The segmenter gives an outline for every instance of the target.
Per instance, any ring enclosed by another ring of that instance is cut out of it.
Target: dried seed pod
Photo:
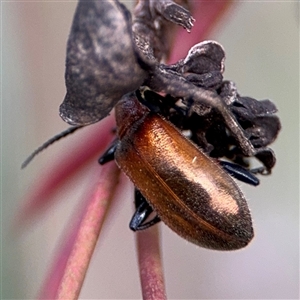
[[[60,116],[67,122],[72,125],[85,125],[96,122],[107,116],[119,99],[126,93],[135,90],[143,83],[146,73],[139,65],[132,41],[131,18],[129,11],[117,1],[112,0],[100,1],[88,1],[80,0],[76,10],[67,46],[66,71],[65,76],[67,93],[63,102],[60,108]]]

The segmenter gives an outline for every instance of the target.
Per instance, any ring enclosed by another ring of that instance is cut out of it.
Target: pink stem
[[[142,290],[143,300],[162,300],[167,299],[166,293],[164,285],[163,271],[161,259],[160,250],[159,233],[158,226],[154,226],[148,229],[137,233],[138,262],[139,262],[140,277]]]
[[[81,219],[80,224],[75,228],[59,254],[57,259],[40,295],[40,299],[77,299],[81,289],[89,264],[93,252],[100,233],[107,209],[114,195],[118,181],[120,172],[117,166],[113,163],[109,163],[102,167],[100,172],[98,181],[95,189],[88,201]]]

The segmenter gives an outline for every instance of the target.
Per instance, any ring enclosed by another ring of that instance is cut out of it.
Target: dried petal
[[[186,29],[189,33],[193,25],[193,23],[195,20],[191,15],[189,11],[183,7],[177,4],[171,0],[165,0],[161,1],[153,0],[155,1],[151,1],[152,7],[163,17],[171,22],[179,25]]]
[[[241,118],[248,120],[250,120],[256,117],[268,116],[273,114],[277,112],[277,109],[275,105],[269,100],[263,100],[259,101],[255,99],[248,97],[237,97],[237,98],[234,104],[233,102],[232,108],[231,108],[234,113]]]
[[[108,114],[123,94],[137,89],[143,82],[145,75],[138,62],[132,42],[131,21],[130,14],[124,6],[113,0],[105,1],[85,1],[81,0],[78,5],[74,18],[72,27],[67,47],[66,74],[65,74],[67,93],[63,103],[60,107],[60,116],[67,122],[72,125],[85,125],[96,122],[107,116]]]
[[[190,72],[200,74],[206,73],[212,71],[220,71],[222,74],[224,70],[225,53],[224,49],[218,42],[212,41],[204,41],[197,44],[192,47],[189,51],[186,57],[183,62],[184,66],[183,65],[182,73]]]

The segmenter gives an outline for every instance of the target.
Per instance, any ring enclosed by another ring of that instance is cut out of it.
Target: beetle
[[[124,95],[115,108],[118,135],[119,139],[114,150],[114,157],[117,164],[130,179],[157,214],[159,218],[174,231],[187,240],[202,247],[219,250],[232,250],[244,247],[250,242],[254,235],[252,225],[251,215],[245,198],[237,185],[228,173],[219,165],[179,132],[172,124],[140,103],[134,93]],[[152,223],[156,223],[159,219],[155,219]],[[141,217],[140,212],[136,216]]]

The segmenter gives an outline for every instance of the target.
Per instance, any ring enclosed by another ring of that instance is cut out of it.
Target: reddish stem
[[[102,167],[99,175],[99,179],[97,183],[94,191],[88,200],[79,224],[74,229],[69,238],[60,252],[52,270],[40,295],[40,299],[50,298],[51,299],[77,299],[81,289],[89,264],[91,258],[103,224],[108,207],[113,197],[118,184],[120,171],[114,163],[109,163]]]
[[[158,226],[154,226],[146,230],[136,233],[137,238],[138,258],[143,300],[162,300],[167,299],[164,283],[163,272],[161,257],[160,252],[160,248],[159,233]]]

